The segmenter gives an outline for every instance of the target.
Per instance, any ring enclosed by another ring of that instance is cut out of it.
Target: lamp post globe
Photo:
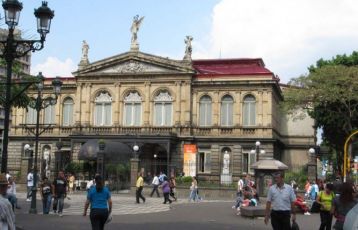
[[[45,1],[43,1],[41,6],[37,9],[35,9],[34,14],[37,19],[37,29],[38,33],[42,36],[40,37],[45,40],[46,35],[50,32],[51,21],[54,16],[54,11],[53,11],[47,6],[47,2]]]
[[[138,145],[134,145],[133,147],[133,151],[136,152],[139,150],[139,146]]]
[[[24,149],[25,151],[30,150],[30,145],[29,144],[25,144],[24,147]]]
[[[261,145],[260,141],[256,141],[255,145],[257,146],[255,147],[259,147]]]
[[[315,153],[315,149],[313,148],[311,148],[307,151],[312,155],[316,154]]]

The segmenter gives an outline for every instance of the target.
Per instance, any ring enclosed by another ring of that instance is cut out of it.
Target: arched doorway
[[[139,164],[139,168],[147,174],[149,173],[152,175],[162,172],[164,172],[167,176],[168,174],[167,170],[168,162],[168,156],[167,151],[165,147],[159,144],[153,143],[145,143],[141,148],[141,150],[139,156],[140,163]]]

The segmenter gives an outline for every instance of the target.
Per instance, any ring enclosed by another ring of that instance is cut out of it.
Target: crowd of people
[[[244,178],[240,178],[238,181],[237,188],[236,201],[234,206],[231,207],[236,210],[237,210],[237,215],[240,215],[240,209],[241,207],[252,206],[257,206],[259,202],[259,197],[256,190],[256,186],[253,180],[252,181],[250,175],[246,175]]]

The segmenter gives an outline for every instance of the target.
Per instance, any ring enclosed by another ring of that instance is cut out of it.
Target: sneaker
[[[53,213],[56,214],[57,212],[57,210],[53,210]]]
[[[29,198],[27,198],[26,201],[29,202],[32,200]]]
[[[58,213],[59,216],[62,217],[63,217],[63,214],[62,213]]]
[[[304,215],[311,215],[311,213],[307,212],[305,212]]]
[[[235,209],[235,205],[231,207],[233,208],[231,209]]]

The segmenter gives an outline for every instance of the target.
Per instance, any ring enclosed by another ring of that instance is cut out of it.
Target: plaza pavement
[[[127,194],[112,194],[113,206],[113,221],[107,225],[105,229],[142,229],[163,229],[167,230],[186,229],[228,229],[271,229],[271,225],[265,226],[262,218],[251,219],[237,216],[235,211],[231,209],[234,201],[220,200],[207,200],[189,203],[186,199],[180,199],[170,205],[166,205],[162,204],[164,198],[147,198],[146,204],[136,204],[134,197]],[[91,229],[89,218],[81,216],[85,200],[85,193],[70,194],[71,200],[65,199],[64,217],[60,217],[54,214],[46,215],[41,215],[42,211],[42,205],[40,201],[37,202],[38,215],[28,214],[29,207],[31,202],[26,202],[24,192],[18,195],[21,209],[16,211],[16,215],[17,225],[23,229],[28,230],[42,229],[79,230]],[[297,219],[301,230],[319,229],[319,215],[315,214],[308,216],[298,214]]]

